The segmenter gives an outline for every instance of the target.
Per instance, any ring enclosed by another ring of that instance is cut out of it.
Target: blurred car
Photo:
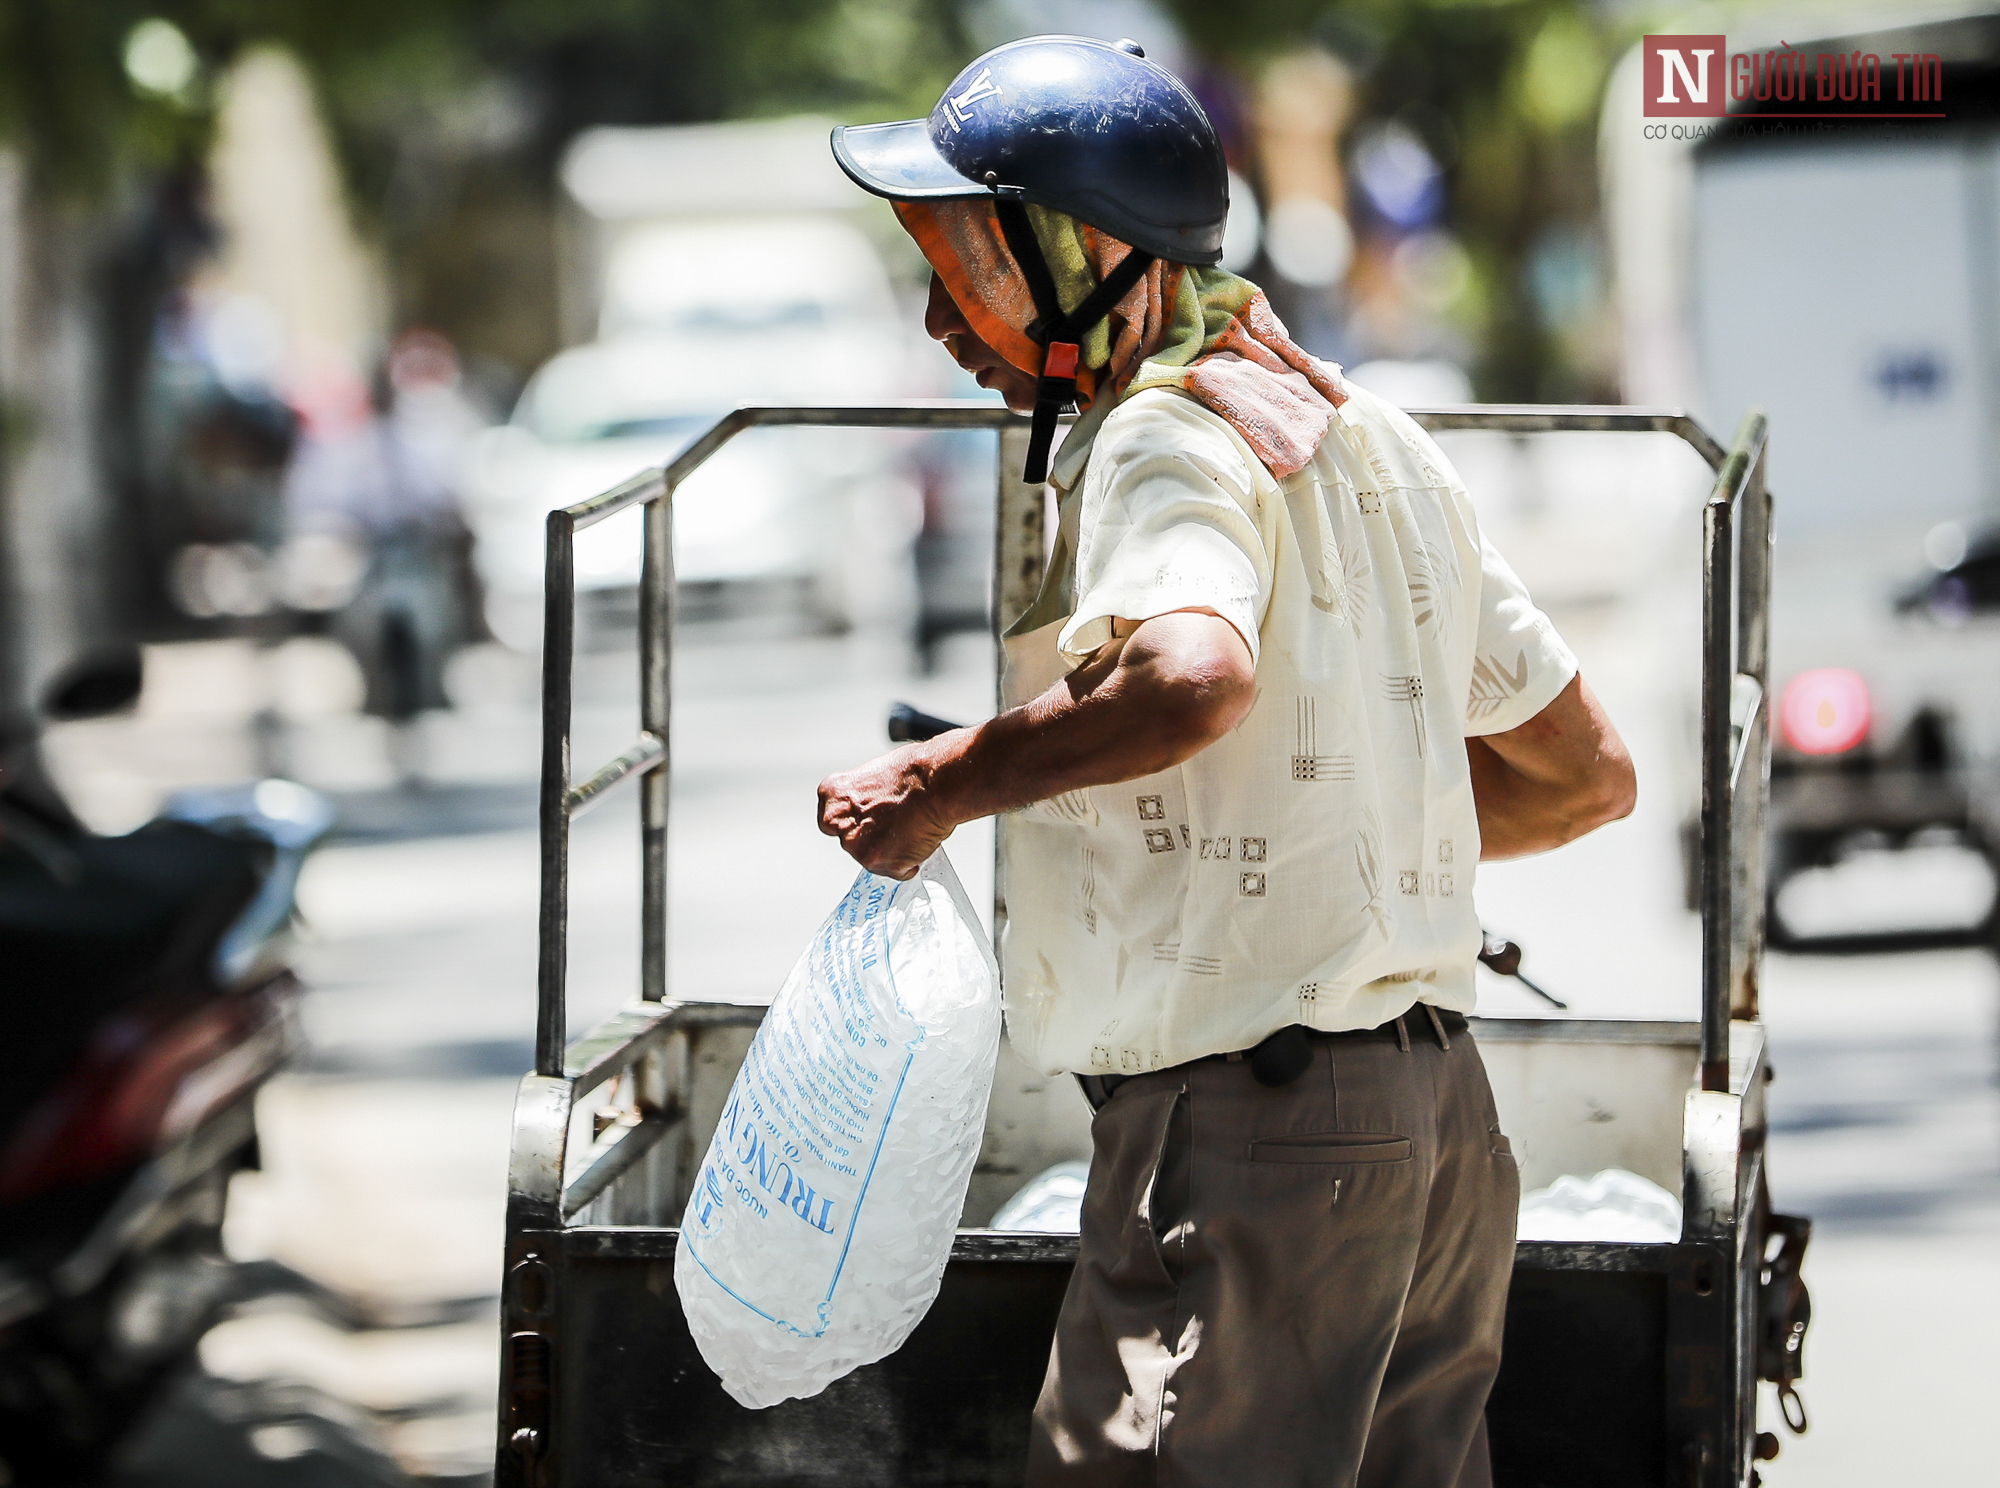
[[[649,226],[628,236],[607,260],[604,336],[556,355],[526,385],[509,422],[482,437],[470,458],[468,511],[491,629],[505,643],[528,651],[540,646],[545,513],[607,489],[644,468],[664,464],[720,416],[739,404],[877,403],[905,392],[911,344],[874,246],[851,224],[821,215],[779,215]],[[913,606],[908,549],[922,516],[896,441],[863,431],[770,429],[740,435],[674,494],[675,562],[684,597],[728,603],[781,603],[837,627]],[[628,613],[635,602],[641,554],[636,513],[586,530],[575,541],[576,586],[585,613]]]

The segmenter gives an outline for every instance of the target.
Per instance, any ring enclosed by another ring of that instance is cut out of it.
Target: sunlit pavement
[[[356,741],[344,835],[315,856],[300,891],[312,935],[302,952],[309,1048],[301,1067],[272,1084],[259,1106],[266,1170],[239,1178],[232,1197],[229,1243],[239,1256],[274,1256],[406,1326],[354,1331],[292,1303],[271,1304],[215,1328],[202,1347],[206,1377],[189,1382],[136,1445],[132,1483],[368,1483],[396,1481],[396,1467],[423,1480],[477,1481],[492,1464],[498,1312],[461,1306],[458,1320],[426,1324],[423,1313],[497,1289],[509,1122],[516,1081],[532,1060],[538,861],[532,783],[540,720],[523,699],[504,700],[430,723],[429,753],[445,778],[401,791],[382,781],[365,721],[337,718],[294,723],[284,748],[325,761],[328,732]],[[813,827],[814,786],[825,772],[882,751],[888,703],[904,697],[947,717],[978,717],[991,710],[990,646],[979,638],[947,641],[938,674],[913,678],[896,648],[839,638],[736,636],[697,630],[677,657],[671,922],[674,995],[756,1001],[769,998],[815,925],[852,879],[853,865]],[[636,815],[628,793],[578,822],[573,836],[570,1031],[577,1034],[637,990]],[[577,689],[577,774],[619,750],[635,727],[630,654],[587,655]],[[975,902],[990,899],[991,831],[967,829],[950,848]],[[163,750],[128,747],[99,727],[84,740],[94,760],[157,770]],[[222,770],[249,768],[239,737],[211,700],[207,730]],[[191,1477],[180,1447],[195,1440],[215,1446],[217,1466]],[[129,727],[196,729],[185,712],[156,708]],[[200,758],[204,745],[182,743],[163,751],[168,759]],[[230,663],[207,658],[211,678]]]
[[[130,1482],[393,1483],[396,1469],[435,1480],[474,1481],[491,1463],[497,1338],[488,1299],[496,1288],[509,1114],[515,1081],[530,1060],[537,859],[531,807],[536,715],[524,693],[432,721],[433,786],[397,792],[367,760],[368,724],[348,717],[296,725],[289,747],[348,770],[351,836],[320,852],[301,890],[315,936],[306,949],[308,1059],[269,1089],[261,1110],[267,1171],[238,1181],[230,1239],[242,1254],[276,1256],[407,1326],[350,1331],[288,1304],[237,1318],[210,1334],[196,1378],[141,1444],[154,1464]],[[1773,1485],[1973,1480],[1986,1465],[1984,1342],[2000,1323],[2000,1095],[1994,1087],[1997,973],[1982,951],[1896,956],[1772,957],[1764,996],[1776,1072],[1769,1160],[1777,1206],[1816,1217],[1808,1277],[1816,1295],[1805,1391],[1815,1428],[1763,1471]],[[671,989],[678,996],[764,1000],[852,871],[812,826],[812,787],[822,773],[880,750],[885,704],[900,696],[947,717],[975,717],[990,705],[989,651],[962,637],[936,677],[910,678],[884,650],[828,638],[757,639],[716,634],[691,637],[676,668]],[[1635,749],[1643,797],[1636,816],[1558,855],[1482,871],[1482,918],[1529,947],[1528,970],[1584,1014],[1693,1016],[1698,949],[1695,922],[1681,907],[1674,833],[1682,807],[1681,699],[1657,629],[1613,615],[1558,617]],[[573,855],[570,1030],[579,1031],[632,993],[636,976],[636,854],[632,806],[622,799],[577,824]],[[618,750],[633,727],[629,655],[587,657],[578,694],[578,773]],[[950,849],[976,901],[986,894],[991,832],[962,832]],[[195,1477],[170,1467],[195,1440],[233,1444]],[[1493,1012],[1534,1006],[1518,987],[1488,977],[1481,992]],[[240,734],[218,726],[212,736],[239,740],[216,774],[250,768]],[[100,764],[118,754],[117,738],[102,729],[86,741]]]

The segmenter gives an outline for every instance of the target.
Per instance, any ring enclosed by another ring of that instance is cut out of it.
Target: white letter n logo
[[[1728,58],[1726,35],[1649,35],[1643,38],[1643,113],[1648,117],[1723,117],[1727,110],[1726,91],[1719,76],[1711,89],[1711,58]],[[1716,64],[1715,72],[1724,71],[1724,64]]]
[[[1682,86],[1687,90],[1689,103],[1706,104],[1708,59],[1714,52],[1710,49],[1691,49],[1689,54],[1698,59],[1695,72],[1691,72],[1679,49],[1660,48],[1662,92],[1656,102],[1677,105],[1682,101],[1674,95],[1674,74],[1678,72]]]

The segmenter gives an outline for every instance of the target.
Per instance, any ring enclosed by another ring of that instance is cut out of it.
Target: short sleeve
[[[1184,609],[1210,608],[1240,631],[1255,661],[1271,584],[1269,552],[1257,522],[1260,500],[1256,461],[1221,420],[1173,393],[1142,393],[1107,422],[1097,437],[1082,483],[1076,538],[1074,607],[1057,640],[1064,659],[1074,666],[1111,638],[1114,617],[1137,621]]]
[[[1576,659],[1546,616],[1535,606],[1524,585],[1497,550],[1481,536],[1482,555],[1479,623],[1465,718],[1465,732],[1469,737],[1503,733],[1532,719],[1561,693],[1578,671]]]

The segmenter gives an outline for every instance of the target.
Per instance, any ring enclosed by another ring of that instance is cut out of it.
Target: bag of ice
[[[1669,1243],[1679,1240],[1683,1221],[1680,1200],[1658,1185],[1628,1170],[1611,1168],[1587,1178],[1564,1174],[1549,1186],[1522,1196],[1516,1237],[1525,1240]]]
[[[1029,1181],[1000,1207],[989,1227],[998,1231],[1073,1234],[1080,1232],[1080,1214],[1088,1178],[1088,1162],[1068,1161],[1053,1165]]]
[[[729,1395],[749,1408],[815,1395],[835,1380],[900,1348],[936,1297],[981,1140],[1002,1023],[997,968],[976,914],[941,850],[907,883],[861,873],[800,958],[753,1040],[695,1180],[676,1254],[675,1280],[692,1336]]]

